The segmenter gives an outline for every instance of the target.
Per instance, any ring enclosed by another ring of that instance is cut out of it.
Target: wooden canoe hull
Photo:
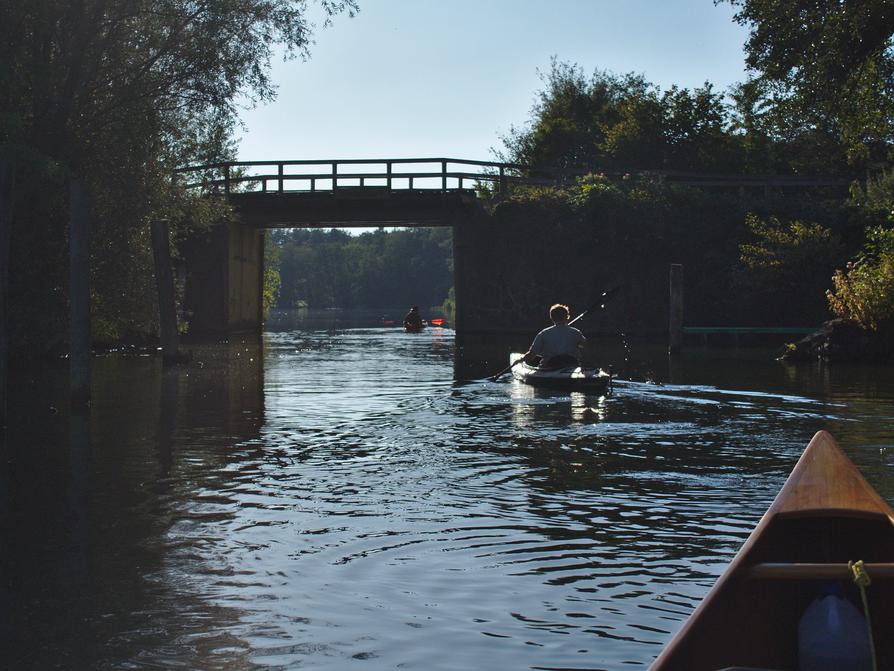
[[[592,368],[570,367],[547,371],[534,367],[522,362],[512,367],[513,378],[523,383],[538,387],[562,389],[573,391],[586,391],[592,393],[605,393],[611,383],[611,375],[599,369]],[[510,363],[515,362],[523,356],[519,353],[511,353],[510,358]]]
[[[856,605],[860,605],[859,593],[846,573],[847,561],[863,559],[871,567],[878,564],[878,571],[868,593],[879,670],[894,668],[894,527],[894,512],[870,486],[828,433],[822,430],[815,435],[769,509],[715,585],[650,668],[654,671],[714,671],[728,667],[753,667],[759,669],[798,669],[797,649],[798,623],[807,606],[817,597],[819,587],[830,571],[841,577],[844,594]]]

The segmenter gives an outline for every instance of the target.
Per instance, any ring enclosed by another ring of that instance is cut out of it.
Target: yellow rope
[[[877,663],[872,631],[866,588],[871,585],[871,580],[868,573],[865,569],[863,559],[856,561],[849,561],[848,566],[852,573],[854,582],[858,587],[861,595],[863,607],[867,628],[868,638],[870,647],[872,666],[872,670],[877,671]]]

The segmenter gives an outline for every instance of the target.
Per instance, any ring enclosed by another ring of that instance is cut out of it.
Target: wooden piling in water
[[[670,304],[669,315],[669,352],[673,353],[681,350],[683,338],[683,264],[670,264],[669,283]]]
[[[7,390],[9,351],[9,335],[8,331],[9,317],[9,301],[8,297],[10,241],[12,222],[14,179],[14,162],[9,158],[0,156],[0,427],[5,427],[7,420]]]
[[[70,390],[72,403],[76,406],[85,406],[89,404],[90,396],[90,358],[91,338],[90,315],[89,264],[90,230],[89,223],[89,212],[86,188],[82,178],[73,175],[70,181],[70,217],[69,242],[70,276],[69,296],[70,302]]]
[[[158,294],[160,337],[164,364],[176,363],[179,359],[179,344],[172,265],[170,256],[169,225],[168,220],[153,220],[151,224],[151,234],[157,289]]]

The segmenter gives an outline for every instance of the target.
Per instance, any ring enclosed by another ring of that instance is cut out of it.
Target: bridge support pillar
[[[262,297],[263,275],[264,231],[235,222],[227,222],[191,239],[184,247],[184,254],[189,271],[186,286],[185,306],[189,314],[190,334],[200,336],[218,336],[230,333],[261,332],[263,313]]]
[[[490,301],[492,286],[489,280],[494,267],[506,262],[494,250],[493,225],[491,216],[483,211],[475,211],[455,220],[453,224],[453,246],[454,290],[456,305],[455,322],[454,326],[457,334],[491,329],[493,325],[485,313]]]

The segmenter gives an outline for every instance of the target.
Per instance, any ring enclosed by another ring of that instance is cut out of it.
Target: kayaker
[[[418,310],[418,306],[412,306],[410,310],[404,318],[404,324],[405,328],[414,329],[420,329],[423,325],[423,321]]]
[[[570,308],[563,304],[555,304],[550,307],[549,314],[554,326],[544,329],[536,335],[529,349],[524,356],[526,361],[530,361],[532,355],[540,356],[539,367],[544,368],[563,368],[569,366],[579,365],[579,361],[581,350],[586,339],[579,329],[567,325],[570,318]]]

